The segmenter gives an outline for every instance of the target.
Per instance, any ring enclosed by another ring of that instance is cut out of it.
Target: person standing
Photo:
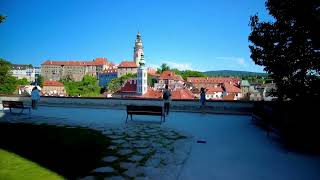
[[[32,105],[32,109],[37,109],[37,104],[39,100],[40,102],[40,94],[38,88],[35,86],[32,90],[31,95]]]
[[[203,108],[205,106],[206,102],[206,92],[204,88],[202,87],[200,91],[200,98],[201,108]]]
[[[167,116],[169,112],[170,104],[171,94],[168,88],[168,85],[165,85],[165,88],[163,92],[164,107],[164,111]]]

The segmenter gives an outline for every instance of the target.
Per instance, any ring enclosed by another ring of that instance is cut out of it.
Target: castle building
[[[119,77],[123,76],[127,74],[133,74],[137,73],[138,66],[134,63],[136,62],[128,61],[123,61],[118,65],[117,76]]]
[[[98,74],[108,67],[108,62],[106,58],[97,58],[92,61],[54,61],[48,60],[44,62],[41,66],[41,74],[45,79],[58,81],[67,78],[69,78],[75,81],[80,81],[83,79],[84,75],[91,75],[97,77]]]

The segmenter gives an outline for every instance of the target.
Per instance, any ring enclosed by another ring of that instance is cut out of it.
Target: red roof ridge
[[[60,82],[56,81],[49,80],[45,80],[43,84],[45,86],[64,86],[64,84]]]

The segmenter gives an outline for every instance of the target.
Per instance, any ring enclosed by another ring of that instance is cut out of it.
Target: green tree
[[[132,78],[136,78],[137,76],[136,72],[135,74],[128,73],[130,74],[127,74],[123,76],[116,78],[112,79],[107,85],[108,89],[108,92],[113,93],[119,90],[124,83],[125,83],[127,79]]]
[[[149,86],[153,87],[156,82],[157,84],[157,81],[152,75],[148,74],[147,78],[147,82],[148,86]]]
[[[85,75],[82,80],[82,81],[77,82],[73,81],[63,81],[64,84],[68,95],[72,96],[76,96],[80,95],[86,97],[93,97],[100,96],[100,92],[101,90],[95,77],[89,75]]]
[[[28,85],[31,83],[25,78],[21,79],[18,79],[16,82],[17,85]]]
[[[40,85],[38,86],[43,87],[44,79],[41,75],[39,75],[36,77],[36,81],[37,85]]]
[[[256,14],[250,17],[250,24],[252,31],[248,39],[252,43],[249,47],[251,51],[251,57],[256,64],[264,66],[264,70],[270,73],[270,77],[273,79],[277,86],[277,94],[280,99],[297,99],[301,98],[319,96],[320,88],[319,74],[320,68],[320,31],[319,27],[320,21],[320,1],[314,0],[266,0],[266,6],[270,15],[274,16],[274,21],[270,22],[261,22]]]
[[[181,71],[177,73],[177,74],[181,75],[184,80],[187,80],[188,77],[206,77],[208,76],[203,73],[198,71],[186,70],[185,71]]]
[[[170,67],[165,63],[164,63],[159,67],[161,68],[157,68],[157,73],[160,74],[164,71],[166,71],[170,70]]]
[[[1,58],[0,59],[0,94],[11,94],[15,91],[17,86],[16,83],[16,78],[11,75],[11,64],[10,62],[5,60]]]
[[[0,15],[0,24],[4,22],[6,18],[6,16]]]

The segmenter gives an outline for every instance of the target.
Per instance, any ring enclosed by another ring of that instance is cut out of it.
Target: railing
[[[81,106],[97,108],[111,108],[124,109],[126,105],[163,105],[163,99],[131,98],[116,98],[94,97],[62,97],[42,96],[39,104],[45,106],[67,106],[72,107]],[[205,108],[200,108],[200,104],[199,100],[172,100],[170,104],[171,109],[175,111],[201,112],[216,113],[246,114],[251,114],[253,107],[253,101],[232,101],[212,100],[208,100]],[[27,96],[9,96],[0,96],[0,101],[4,100],[8,100],[23,101],[26,103],[31,103],[31,98]]]

